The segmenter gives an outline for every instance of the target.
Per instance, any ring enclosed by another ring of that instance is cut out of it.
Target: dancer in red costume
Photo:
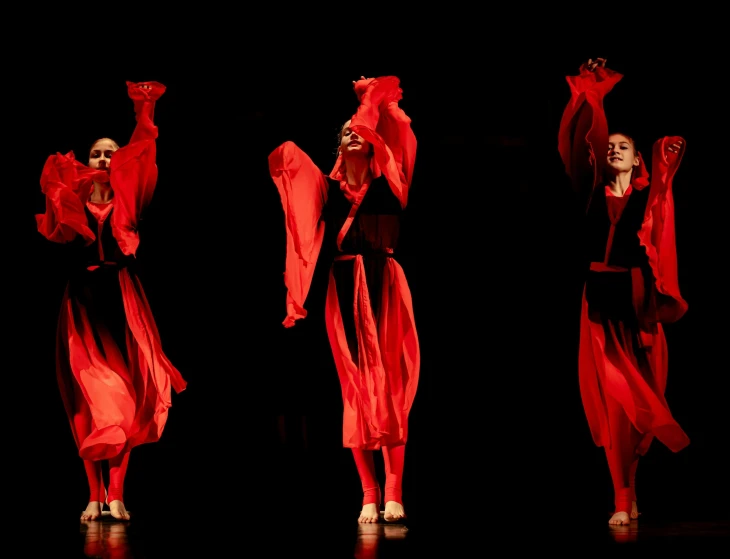
[[[304,305],[322,245],[333,248],[335,255],[330,269],[325,312],[327,331],[342,390],[343,406],[343,446],[352,450],[364,493],[359,523],[377,522],[381,503],[385,502],[384,519],[393,522],[405,517],[402,494],[405,445],[408,437],[408,419],[419,378],[420,354],[410,290],[402,268],[395,259],[401,215],[406,208],[415,159],[416,141],[409,118],[399,106],[403,94],[396,76],[355,80],[352,85],[360,103],[353,117],[342,126],[336,163],[327,176],[292,142],[285,142],[269,155],[269,170],[281,197],[285,217],[287,244],[284,280],[287,288],[285,328],[308,315]],[[373,450],[382,449],[385,468],[385,490],[382,496],[375,472]]]
[[[579,193],[587,195],[586,228],[586,247],[589,266],[583,292],[579,352],[579,383],[583,405],[595,445],[604,447],[614,488],[615,511],[608,522],[612,525],[623,525],[638,517],[635,479],[639,457],[645,454],[655,437],[675,453],[689,445],[689,438],[672,416],[664,396],[667,380],[667,350],[663,325],[679,320],[688,309],[678,287],[672,183],[685,149],[685,140],[678,136],[663,137],[654,142],[650,174],[631,137],[622,133],[609,133],[603,106],[604,97],[624,76],[605,67],[605,59],[600,58],[581,64],[578,76],[567,76],[571,98],[561,118],[558,147],[565,169]]]
[[[136,252],[139,242],[138,225],[142,213],[150,201],[157,182],[156,149],[157,128],[153,121],[155,102],[165,91],[165,86],[156,82],[127,83],[128,96],[133,100],[137,124],[129,144],[121,148],[110,138],[99,139],[92,145],[87,166],[76,160],[73,152],[48,156],[39,182],[46,199],[45,213],[36,215],[38,231],[51,241],[64,244],[69,251],[70,275],[62,301],[57,330],[57,378],[64,405],[89,482],[90,500],[80,520],[98,520],[106,501],[113,517],[122,521],[130,518],[123,499],[124,480],[132,447],[158,440],[162,434],[171,404],[171,387],[178,393],[185,389],[186,382],[164,354],[154,318],[135,269]],[[101,461],[108,461],[108,486],[104,481]]]

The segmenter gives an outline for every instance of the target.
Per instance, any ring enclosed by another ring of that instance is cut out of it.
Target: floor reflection
[[[355,559],[373,559],[378,557],[378,549],[379,545],[382,540],[402,540],[407,536],[408,528],[403,524],[390,524],[379,522],[381,523],[370,523],[358,524],[357,542],[354,555]]]
[[[110,516],[104,516],[100,519],[93,521],[81,521],[80,532],[85,535],[83,550],[85,557],[97,559],[129,559],[133,557],[128,537],[127,531],[130,521],[119,521]]]
[[[730,535],[730,520],[678,522],[646,517],[624,526],[609,525],[580,518],[568,526],[525,523],[522,518],[502,524],[464,519],[454,522],[429,518],[426,524],[414,517],[403,523],[387,523],[359,524],[352,518],[333,517],[312,522],[275,518],[233,520],[229,518],[188,517],[155,513],[137,516],[130,522],[118,521],[108,516],[96,521],[80,522],[76,520],[52,527],[54,531],[43,538],[31,537],[36,557],[47,556],[37,553],[38,545],[49,545],[52,557],[79,556],[89,559],[135,559],[165,557],[188,557],[192,549],[203,549],[202,557],[242,556],[246,550],[260,547],[267,558],[326,557],[353,557],[357,559],[383,559],[387,557],[452,557],[471,556],[473,547],[486,551],[495,547],[502,540],[522,543],[542,541],[545,550],[580,551],[622,548],[622,555],[637,545],[645,549],[655,547],[688,548],[695,552],[704,546],[710,548],[725,542]],[[67,554],[70,545],[75,551]]]
[[[618,543],[622,543],[635,542],[637,539],[639,531],[638,526],[638,520],[633,520],[627,525],[609,525],[609,531],[614,540]]]

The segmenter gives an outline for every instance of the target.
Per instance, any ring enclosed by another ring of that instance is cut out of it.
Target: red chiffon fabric
[[[601,318],[590,313],[584,290],[582,305],[579,356],[579,379],[582,401],[594,442],[597,446],[611,447],[611,427],[608,417],[607,396],[619,403],[633,425],[642,436],[636,453],[645,454],[654,436],[675,453],[689,444],[689,438],[673,417],[664,396],[668,367],[666,342],[662,324],[678,320],[687,311],[687,304],[680,294],[678,285],[672,183],[684,151],[684,140],[680,153],[671,153],[667,147],[683,138],[672,136],[658,139],[653,146],[651,175],[641,165],[626,196],[649,185],[649,199],[638,236],[641,244],[645,249],[654,276],[654,289],[649,293],[642,293],[640,278],[633,282],[635,303],[640,329],[641,348],[637,347],[626,324]],[[603,106],[603,98],[623,76],[601,66],[591,73],[584,65],[578,76],[569,76],[567,80],[571,91],[571,99],[563,113],[559,135],[559,151],[568,174],[579,185],[581,177],[588,177],[587,186],[593,189],[591,195],[604,195],[602,173],[608,149],[608,128]],[[608,262],[611,239],[609,234],[605,263],[592,263],[596,270]],[[609,201],[609,211],[620,202]],[[643,305],[645,298],[651,298],[652,305]],[[622,208],[614,208],[616,219]]]
[[[157,441],[163,432],[171,403],[171,388],[178,393],[186,389],[186,382],[164,353],[154,318],[139,278],[125,266],[117,271],[126,320],[126,347],[119,347],[104,324],[94,322],[92,309],[67,286],[62,300],[57,331],[57,378],[65,408],[81,458],[88,460],[110,459],[139,444]],[[88,201],[93,188],[93,179],[107,173],[91,169],[76,160],[73,153],[52,155],[47,159],[41,178],[42,191],[46,197],[46,213],[36,215],[38,231],[48,239],[58,243],[69,243],[80,237],[87,246],[101,238],[102,227],[110,227],[123,254],[134,256],[139,243],[137,226],[141,213],[150,201],[157,179],[157,169],[155,160],[157,129],[152,120],[155,102],[166,89],[157,82],[127,83],[128,95],[134,100],[137,123],[131,142],[114,153],[108,175],[115,195],[109,204],[97,205]],[[92,422],[91,433],[82,439],[72,420],[76,414],[90,415]],[[99,231],[91,230],[85,211],[85,205],[99,223]],[[150,90],[141,89],[142,83],[152,86]],[[100,244],[99,260],[103,263],[104,259]]]
[[[343,402],[343,445],[348,448],[373,449],[405,443],[408,436],[408,417],[415,397],[420,368],[420,351],[410,290],[403,270],[394,258],[388,256],[383,275],[382,293],[370,293],[364,272],[363,255],[343,255],[336,258],[354,259],[355,278],[352,302],[339,301],[333,274],[330,270],[325,317],[329,339],[341,385]],[[280,195],[285,215],[287,244],[285,274],[287,315],[283,323],[288,328],[307,315],[304,306],[324,237],[324,223],[321,218],[328,194],[327,178],[311,159],[292,142],[285,142],[269,155],[270,173]],[[402,97],[398,78],[387,76],[357,82],[355,90],[361,103],[350,122],[350,128],[373,145],[372,171],[374,177],[384,176],[402,208],[406,208],[416,152],[416,140],[410,125],[410,119],[397,104]],[[357,335],[358,358],[356,363],[348,349],[340,304],[353,304]],[[352,198],[353,208],[337,238],[338,249],[363,197],[367,195],[367,184]],[[342,173],[342,160],[339,156],[328,177],[340,181],[347,196],[347,186]],[[381,310],[377,324],[370,303],[370,297],[380,297]]]

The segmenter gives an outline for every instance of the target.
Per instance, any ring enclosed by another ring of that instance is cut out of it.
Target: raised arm
[[[154,81],[146,82],[134,82],[126,81],[129,97],[133,100],[135,113],[137,124],[129,143],[147,139],[157,139],[157,128],[154,123],[154,110],[156,102],[162,95],[166,91],[166,87],[162,84]]]
[[[156,139],[159,132],[153,120],[156,101],[166,90],[165,86],[157,82],[126,82],[129,96],[134,102],[137,124],[129,144],[116,151],[112,159],[110,179],[115,195],[115,210],[112,223],[114,235],[126,255],[135,254],[139,243],[138,226],[143,210],[147,207],[151,200],[157,183],[158,173],[156,162]]]
[[[304,306],[311,284],[317,260],[322,246],[325,224],[321,219],[323,207],[327,199],[327,182],[325,176],[306,154],[294,142],[288,141],[276,148],[268,157],[270,174],[279,192],[285,219],[287,245],[284,278],[287,289],[286,304],[286,317],[282,323],[287,328],[295,325],[296,321],[306,317],[307,313]]]
[[[374,147],[375,160],[401,203],[402,207],[406,206],[415,163],[417,143],[415,135],[411,127],[411,120],[399,105],[402,95],[399,78],[390,75],[376,78],[362,78],[352,84],[360,104],[350,123],[350,128],[371,143]]]
[[[595,60],[590,59],[580,66],[578,75],[565,77],[570,88],[571,97],[562,115],[558,139],[558,149],[566,171],[571,180],[574,190],[582,194],[590,193],[601,179],[608,149],[608,127],[603,105],[604,96],[622,79],[623,75],[605,67],[605,59],[600,58]]]

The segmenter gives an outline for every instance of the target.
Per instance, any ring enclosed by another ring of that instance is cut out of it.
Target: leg
[[[90,497],[89,501],[95,501],[103,504],[106,499],[106,491],[103,479],[102,470],[102,465],[101,461],[83,460],[84,467],[86,472],[89,483],[90,491]]]
[[[81,520],[87,521],[99,519],[103,508],[103,503],[106,497],[106,493],[102,473],[102,466],[100,461],[83,460],[84,469],[86,473],[89,486],[90,495],[88,504],[86,508],[82,513]],[[74,426],[80,440],[83,440],[91,432],[91,419],[87,409],[82,408],[82,410],[74,416]]]
[[[636,506],[635,495],[634,477],[638,463],[638,458],[636,450],[641,438],[639,433],[633,426],[620,405],[611,398],[607,396],[608,417],[611,433],[611,448],[605,448],[606,455],[614,489],[615,511],[608,524],[621,525],[630,524],[630,516]]]
[[[86,509],[82,513],[81,520],[96,520],[100,518],[103,507],[103,503],[106,498],[102,472],[102,466],[101,461],[82,460],[89,484],[90,494],[89,502]]]
[[[631,466],[630,471],[630,482],[631,492],[632,506],[630,514],[630,519],[637,519],[640,513],[638,512],[636,492],[635,485],[635,480],[637,468],[638,468],[639,456],[636,456]]]
[[[374,462],[373,451],[354,448],[352,448],[353,455],[361,482],[364,496],[362,509],[358,521],[360,523],[371,523],[378,522],[379,517],[380,495],[380,488],[377,481]]]
[[[126,450],[115,457],[109,460],[109,477],[108,502],[113,517],[120,520],[129,520],[130,516],[124,505],[123,496],[124,481],[128,465],[130,454],[130,450]]]
[[[402,496],[402,479],[404,468],[404,462],[405,444],[396,446],[382,447],[386,474],[385,493],[385,506],[384,519],[387,521],[395,521],[406,517],[404,510]]]

